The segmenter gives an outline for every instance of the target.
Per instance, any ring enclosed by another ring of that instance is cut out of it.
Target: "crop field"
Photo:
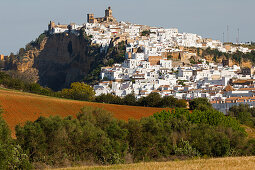
[[[14,129],[17,124],[22,124],[27,121],[32,121],[36,120],[40,116],[45,116],[47,117],[52,115],[58,115],[64,117],[71,115],[75,117],[82,107],[87,106],[95,107],[99,107],[111,112],[115,118],[121,119],[123,120],[127,120],[131,118],[138,119],[149,116],[164,109],[159,108],[140,107],[132,106],[115,105],[109,104],[98,103],[78,101],[73,100],[61,99],[52,97],[44,96],[28,93],[3,89],[0,89],[0,104],[4,111],[3,118],[5,119],[14,133]],[[164,110],[169,110],[168,108]]]
[[[159,162],[144,163],[132,164],[121,165],[105,166],[87,166],[81,167],[69,168],[57,169],[60,170],[84,170],[88,169],[90,170],[113,169],[144,170],[142,169],[149,170],[202,170],[215,170],[213,169],[222,170],[251,170],[255,169],[255,157],[228,157],[224,158],[202,159],[189,160],[181,161]]]

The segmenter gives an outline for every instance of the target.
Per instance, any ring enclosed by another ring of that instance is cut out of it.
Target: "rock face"
[[[16,63],[16,70],[23,72],[29,69],[34,68],[38,70],[39,78],[39,82],[42,86],[46,86],[51,88],[55,90],[59,90],[65,87],[67,87],[73,82],[78,81],[85,77],[88,73],[91,68],[91,66],[95,60],[95,57],[93,52],[97,51],[97,54],[101,52],[99,47],[90,45],[89,40],[77,36],[72,34],[56,34],[45,38],[40,44],[40,48],[32,50],[26,52],[25,56],[22,57],[22,60]]]

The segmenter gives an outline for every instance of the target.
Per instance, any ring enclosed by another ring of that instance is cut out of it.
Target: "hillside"
[[[91,39],[84,33],[79,36],[72,34],[63,33],[51,35],[42,34],[35,40],[26,45],[26,49],[22,48],[16,56],[11,57],[6,67],[7,70],[14,70],[20,73],[33,73],[33,77],[38,77],[37,80],[40,85],[48,87],[54,90],[61,90],[62,88],[69,87],[71,83],[83,80],[89,83],[95,83],[99,78],[100,71],[102,66],[105,66],[124,61],[124,55],[125,47],[123,43],[118,47],[109,47],[107,52],[102,52],[100,46],[91,43]]]
[[[164,109],[159,108],[139,107],[133,106],[129,106],[117,105],[98,103],[78,101],[72,100],[62,99],[44,96],[36,95],[34,94],[15,91],[10,90],[0,89],[0,104],[4,110],[3,116],[12,130],[13,132],[16,125],[20,123],[23,123],[27,121],[32,121],[36,120],[40,116],[45,116],[58,115],[64,117],[71,115],[75,117],[82,107],[86,106],[99,107],[109,111],[118,119],[127,120],[131,118],[138,119],[151,115]]]
[[[78,37],[72,34],[68,35],[64,34],[61,34],[49,36],[43,34],[37,39],[41,39],[36,43],[34,42],[27,45],[30,47],[25,50],[20,50],[19,54],[12,60],[11,66],[9,69],[17,70],[23,72],[33,69],[38,70],[39,82],[41,85],[49,87],[53,89],[58,90],[61,88],[69,86],[71,82],[81,80],[84,76],[88,74],[94,61],[95,61],[96,55],[100,55],[99,51],[98,53],[99,48],[91,46],[89,40],[82,37]]]
[[[143,163],[133,164],[122,165],[104,166],[91,166],[71,168],[65,168],[62,170],[73,170],[98,169],[130,169],[134,170],[149,169],[177,169],[181,170],[198,169],[230,169],[228,170],[237,169],[254,169],[255,159],[255,157],[228,157],[226,158],[202,159],[192,160],[182,161],[162,162]]]

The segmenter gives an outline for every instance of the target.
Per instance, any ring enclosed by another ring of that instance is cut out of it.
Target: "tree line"
[[[239,63],[241,63],[243,61],[252,61],[250,62],[255,63],[255,50],[253,50],[249,53],[245,53],[238,51],[237,51],[233,53],[220,52],[218,49],[211,49],[210,47],[205,50],[204,49],[201,56],[203,57],[207,55],[211,55],[213,56],[213,60],[216,62],[218,61],[216,60],[224,56],[228,59],[231,59]]]
[[[157,93],[152,93],[145,97],[139,98],[141,99],[136,99],[135,95],[133,94],[126,95],[124,98],[111,94],[103,94],[99,96],[95,96],[95,93],[92,87],[82,82],[75,82],[71,84],[70,88],[66,88],[56,92],[49,88],[40,86],[38,83],[31,83],[27,81],[22,81],[21,79],[15,78],[9,75],[4,72],[0,72],[0,85],[6,88],[14,89],[37,94],[62,98],[72,99],[75,100],[88,101],[104,103],[112,104],[127,105],[135,106],[156,107],[169,107],[173,108],[177,107],[186,108],[187,106],[187,102],[181,99],[177,99],[172,96],[161,97],[161,95]]]
[[[154,92],[145,97],[141,97],[140,99],[137,99],[133,93],[129,94],[122,98],[118,96],[111,94],[101,94],[101,95],[96,97],[95,100],[96,102],[112,104],[127,105],[135,106],[154,107],[158,107],[163,108],[167,107],[174,108],[178,107],[179,108],[185,108],[187,107],[187,103],[186,100],[174,98],[173,96],[168,96],[160,97],[162,96],[158,93]]]
[[[8,127],[2,118],[0,118],[0,147],[1,165],[10,169],[15,169],[44,168],[48,166],[55,167],[61,167],[86,163],[103,164],[109,165],[110,164],[129,163],[145,161],[156,161],[165,160],[186,159],[200,157],[217,157],[232,156],[255,155],[255,140],[247,138],[247,135],[238,120],[230,116],[226,116],[222,113],[213,109],[208,106],[201,109],[196,109],[192,111],[182,108],[177,108],[171,111],[163,111],[152,116],[137,120],[131,119],[128,121],[117,120],[109,112],[99,108],[84,107],[77,115],[77,119],[70,116],[65,118],[61,118],[57,116],[45,117],[40,117],[34,122],[30,121],[23,125],[17,125],[15,129],[17,139],[11,139]],[[16,165],[12,162],[16,160]],[[8,150],[16,150],[11,152]]]

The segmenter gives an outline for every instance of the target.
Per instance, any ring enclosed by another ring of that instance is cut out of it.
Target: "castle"
[[[117,20],[113,17],[112,12],[112,11],[111,7],[107,7],[109,8],[105,10],[105,17],[94,18],[94,14],[87,14],[87,22],[90,23],[95,23],[110,22],[117,22]]]
[[[51,21],[50,22],[48,26],[48,32],[51,34],[61,33],[66,32],[72,30],[76,30],[81,28],[83,26],[72,23],[68,25],[55,24],[55,22]],[[111,7],[108,7],[105,11],[105,17],[94,18],[94,14],[87,14],[87,22],[90,23],[117,23],[116,17],[115,19],[112,14],[112,10]]]

